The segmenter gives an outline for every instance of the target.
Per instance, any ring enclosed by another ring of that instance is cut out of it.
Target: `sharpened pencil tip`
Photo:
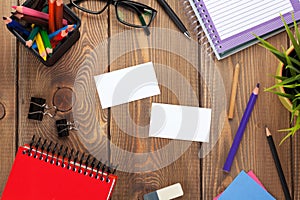
[[[265,128],[266,132],[266,136],[271,136],[271,134],[268,128],[266,126]]]
[[[260,83],[256,83],[258,84],[255,86],[259,88],[260,87]]]

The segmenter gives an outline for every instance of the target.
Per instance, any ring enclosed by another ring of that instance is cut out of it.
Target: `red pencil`
[[[55,15],[55,26],[56,30],[57,30],[63,27],[62,21],[63,17],[63,0],[56,0]]]
[[[11,7],[17,11],[17,12],[27,15],[33,16],[35,17],[44,19],[49,20],[49,14],[38,11],[27,7],[21,6],[13,6]],[[68,23],[66,19],[63,19],[63,25],[68,25]]]
[[[55,30],[55,0],[48,0],[49,14],[49,29],[50,33],[54,32]]]

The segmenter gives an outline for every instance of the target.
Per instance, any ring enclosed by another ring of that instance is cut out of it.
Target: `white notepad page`
[[[221,39],[223,40],[241,32],[263,23],[276,17],[280,16],[280,12],[282,14],[293,11],[293,8],[290,0],[220,0],[203,0],[203,1]]]

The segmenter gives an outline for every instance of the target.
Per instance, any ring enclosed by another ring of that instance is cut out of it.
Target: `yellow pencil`
[[[37,45],[40,56],[46,61],[47,57],[46,50],[41,36],[39,32],[36,36],[35,40],[36,40]]]

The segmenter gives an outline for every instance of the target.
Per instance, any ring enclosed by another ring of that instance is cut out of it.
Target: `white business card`
[[[211,109],[205,108],[194,107],[165,104],[156,103],[152,103],[152,108],[151,113],[150,124],[149,137],[158,137],[163,138],[184,140],[202,142],[209,142],[209,138],[211,119]]]
[[[100,100],[102,108],[106,108],[126,103],[145,98],[160,94],[160,91],[157,80],[153,64],[152,62],[146,63],[111,72],[99,75],[94,77],[96,84],[97,90]]]

